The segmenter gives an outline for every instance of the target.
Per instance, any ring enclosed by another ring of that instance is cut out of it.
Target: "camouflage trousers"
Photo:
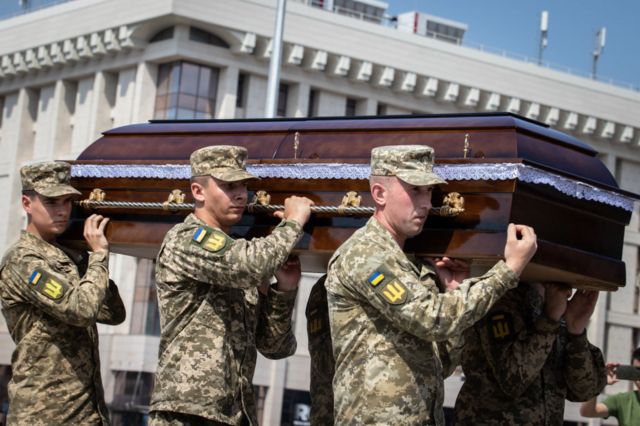
[[[152,411],[149,415],[149,426],[226,426],[228,424],[204,418],[200,416],[182,413],[166,411]],[[240,426],[247,426],[251,423],[244,417],[243,420],[240,424]]]

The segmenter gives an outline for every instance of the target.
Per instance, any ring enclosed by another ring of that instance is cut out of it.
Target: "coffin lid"
[[[620,189],[614,178],[591,147],[576,138],[550,128],[545,124],[509,113],[468,114],[452,114],[367,117],[340,117],[261,119],[152,121],[148,123],[124,126],[104,132],[104,136],[88,147],[78,158],[77,163],[152,163],[156,164],[187,163],[190,153],[203,146],[215,144],[231,144],[245,146],[249,151],[250,163],[279,162],[325,162],[368,163],[371,148],[381,145],[407,143],[404,135],[411,135],[410,143],[416,143],[416,136],[435,149],[437,163],[460,163],[517,162],[574,179],[638,200],[638,195]],[[471,153],[467,159],[462,159],[466,133]],[[294,140],[298,133],[300,157],[294,159]]]

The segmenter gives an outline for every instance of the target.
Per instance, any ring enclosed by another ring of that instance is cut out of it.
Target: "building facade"
[[[74,0],[0,21],[0,153],[0,187],[5,188],[0,209],[0,251],[5,251],[26,223],[20,201],[19,167],[25,162],[52,159],[74,159],[106,129],[156,118],[260,118],[264,113],[276,0]],[[465,47],[458,32],[455,41],[399,30],[384,22],[385,3],[375,0],[322,2],[309,0],[288,2],[277,114],[288,117],[506,111],[531,118],[573,135],[593,146],[624,189],[638,193],[640,174],[640,92]],[[157,359],[159,324],[152,261],[112,254],[112,278],[119,284],[128,314],[127,321],[116,327],[100,326],[104,385],[116,425],[130,419],[143,421]],[[299,348],[294,356],[278,362],[260,358],[254,382],[258,389],[262,425],[304,424],[308,408],[308,359],[304,305],[316,276],[306,275],[302,283],[294,319]],[[640,225],[637,206],[625,235],[624,259],[627,266],[627,285],[615,293],[601,294],[589,331],[590,340],[603,349],[608,360],[628,363],[632,351],[640,342],[638,275],[640,259]],[[13,346],[4,321],[0,318],[0,401],[6,401],[6,385]],[[460,374],[446,380],[446,405],[452,407],[462,380]],[[582,422],[575,404],[567,404],[566,421]],[[607,392],[627,390],[622,381]]]

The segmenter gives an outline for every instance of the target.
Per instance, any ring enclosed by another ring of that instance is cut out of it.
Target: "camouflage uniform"
[[[53,424],[109,424],[101,380],[96,322],[118,324],[125,320],[125,310],[116,286],[108,277],[108,253],[102,252],[86,255],[46,241],[24,230],[18,241],[9,248],[0,265],[0,295],[3,313],[16,348],[12,356],[12,377],[8,387],[10,404],[8,424],[48,425]],[[63,163],[45,163],[25,167],[21,170],[24,190],[33,190],[43,195],[52,197],[79,193],[68,185],[70,165]]]
[[[335,366],[329,324],[327,297],[325,286],[326,274],[312,287],[306,309],[308,341],[308,346],[310,357],[310,385],[311,407],[311,425],[333,425],[333,395],[332,382]]]
[[[483,316],[504,293],[517,284],[517,276],[501,261],[482,277],[465,280],[457,290],[444,294],[440,293],[433,268],[421,263],[412,263],[389,233],[374,217],[339,248],[330,261],[327,282],[330,321],[336,367],[333,383],[336,424],[379,424],[389,425],[444,424],[443,409],[443,382],[445,370],[439,349],[447,345],[435,345],[458,335]],[[395,176],[413,185],[431,185],[444,182],[431,172],[433,154],[431,148],[424,147],[383,147],[372,150],[372,175]]]
[[[516,289],[509,291],[493,308],[489,314],[465,333],[466,344],[463,350],[463,368],[466,378],[456,402],[457,425],[486,425],[551,426],[563,424],[565,398],[574,401],[586,401],[599,394],[606,384],[606,369],[601,351],[588,342],[585,333],[576,337],[568,333],[564,324],[547,319],[543,313],[543,300],[539,293],[530,285],[523,283]]]
[[[192,214],[168,232],[158,254],[156,270],[161,326],[159,360],[151,403],[151,424],[168,424],[174,416],[190,415],[228,424],[258,424],[252,384],[258,349],[267,358],[278,359],[294,354],[296,341],[290,324],[297,291],[281,292],[271,287],[265,297],[257,288],[282,265],[302,235],[302,227],[296,221],[282,221],[268,237],[234,240],[219,229],[211,228]],[[245,171],[246,150],[238,147],[209,147],[196,151],[191,158],[193,176],[210,174],[225,181],[243,180],[253,176]]]

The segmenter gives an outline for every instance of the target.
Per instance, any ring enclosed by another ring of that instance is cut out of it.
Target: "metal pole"
[[[267,96],[265,108],[265,118],[275,118],[278,99],[280,75],[280,68],[282,53],[282,43],[284,24],[284,18],[286,6],[286,0],[278,0],[276,15],[276,22],[272,44],[268,81]]]

